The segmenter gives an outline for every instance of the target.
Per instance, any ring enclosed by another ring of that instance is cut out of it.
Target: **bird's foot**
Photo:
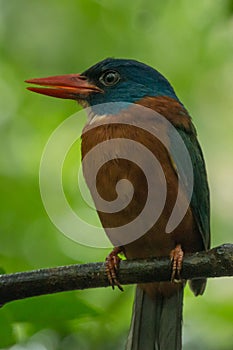
[[[115,247],[112,251],[106,258],[105,262],[107,278],[108,278],[109,282],[112,287],[113,290],[116,285],[121,291],[123,291],[123,289],[117,278],[117,273],[121,259],[118,255],[118,254],[122,252],[122,249],[119,247]]]
[[[172,268],[171,281],[174,282],[182,282],[180,274],[182,267],[182,265],[184,253],[182,249],[180,244],[178,244],[170,253],[170,258],[172,262]]]

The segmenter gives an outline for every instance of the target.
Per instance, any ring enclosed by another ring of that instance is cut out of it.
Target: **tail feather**
[[[177,290],[177,292],[169,298],[163,297],[163,301],[162,312],[160,320],[159,341],[158,340],[159,345],[158,349],[161,350],[169,349],[170,350],[178,350],[182,349],[182,320],[183,298],[183,288]]]
[[[130,330],[126,346],[126,350],[181,350],[182,346],[182,318],[183,296],[183,288],[181,288],[169,298],[158,293],[153,301],[140,287],[137,287]]]

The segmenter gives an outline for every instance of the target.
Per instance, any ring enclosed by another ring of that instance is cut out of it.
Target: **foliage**
[[[232,196],[233,186],[232,140],[233,40],[232,0],[221,0],[188,1],[120,0],[43,0],[39,1],[15,0],[8,1],[0,0],[0,90],[1,94],[0,109],[0,189],[1,193],[0,232],[0,265],[7,273],[65,264],[103,260],[108,251],[81,246],[67,239],[50,222],[41,202],[38,180],[38,170],[43,148],[52,131],[68,116],[77,110],[75,103],[35,96],[26,91],[23,81],[28,78],[82,71],[97,61],[109,56],[133,58],[154,66],[168,78],[193,117],[207,161],[212,201],[212,244],[217,245],[229,241],[232,230]],[[29,299],[8,304],[0,310],[0,349],[22,349],[70,350],[79,349],[122,349],[129,325],[134,290],[130,287],[123,293],[106,289],[67,293]],[[232,283],[228,278],[209,281],[205,296],[196,299],[186,290],[184,324],[184,349],[229,350],[232,345]],[[75,156],[80,160],[78,143],[67,163],[72,185],[75,181],[76,169],[71,163]],[[76,202],[78,210],[82,202]],[[67,187],[67,191],[72,193],[72,188]]]

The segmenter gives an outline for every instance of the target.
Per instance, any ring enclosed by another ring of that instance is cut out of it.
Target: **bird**
[[[130,330],[126,344],[126,350],[182,350],[182,325],[183,293],[186,281],[182,279],[182,263],[184,254],[208,250],[210,246],[210,199],[206,168],[203,155],[191,117],[167,79],[155,69],[146,64],[132,59],[106,58],[79,74],[70,74],[25,80],[34,86],[27,88],[34,92],[58,98],[76,100],[82,107],[87,109],[88,119],[83,129],[81,150],[83,162],[83,171],[86,182],[94,201],[101,223],[114,247],[106,259],[106,272],[111,285],[123,289],[118,280],[118,271],[122,253],[128,260],[158,257],[171,257],[171,280],[166,282],[151,282],[137,285]],[[207,279],[199,278],[187,281],[195,296],[204,294]],[[178,212],[185,208],[182,218],[169,231],[167,228],[179,194]],[[177,145],[179,137],[187,151],[192,165],[192,180],[188,179],[186,162]],[[120,207],[113,212],[100,207],[100,198],[109,203],[115,203],[119,198]],[[148,215],[143,217],[142,212],[150,196]],[[102,164],[94,181],[95,166],[98,161]],[[164,199],[159,189],[164,187],[164,180],[166,184],[166,191]],[[151,155],[158,161],[159,166],[152,166]],[[151,180],[152,185],[148,185],[147,173]],[[151,186],[157,190],[150,195]],[[127,229],[134,222],[133,230]],[[164,207],[159,211],[161,201]],[[157,212],[156,221],[153,216]],[[90,152],[95,149],[94,155]],[[188,193],[191,189],[190,199]]]

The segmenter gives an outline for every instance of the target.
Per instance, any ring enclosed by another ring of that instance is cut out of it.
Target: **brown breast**
[[[190,252],[200,250],[202,246],[199,234],[196,228],[191,209],[189,207],[181,223],[170,233],[164,233],[176,201],[178,186],[178,177],[167,148],[154,134],[135,125],[135,113],[126,113],[120,116],[130,124],[118,123],[113,123],[113,116],[106,116],[101,120],[97,118],[92,124],[88,124],[83,130],[82,143],[83,172],[94,201],[97,207],[101,204],[98,195],[107,202],[115,201],[117,210],[112,212],[98,211],[101,222],[114,246],[123,246],[127,258],[141,258],[155,256],[167,256],[177,243],[181,244],[183,249]],[[166,126],[153,120],[153,116],[148,115],[146,119],[143,115],[140,126],[144,123],[152,129],[157,129],[169,145],[169,139]],[[163,199],[160,189],[164,186],[164,179],[166,183],[166,197],[160,216],[155,220],[155,214],[159,212],[160,203]],[[153,194],[150,199],[150,204],[148,214],[143,216],[143,211],[148,199],[148,192],[152,190]],[[148,153],[142,153],[143,147],[155,157],[162,168],[153,165]],[[119,199],[117,191],[117,185],[121,179],[129,181],[132,185],[134,192],[127,182],[121,183],[121,194]],[[188,201],[184,190],[179,206],[185,205]],[[96,167],[103,163],[99,170],[95,182]],[[150,185],[148,190],[147,172],[150,173]],[[137,223],[129,229],[129,223]],[[184,118],[185,122],[184,113],[180,113],[180,118]],[[140,158],[139,164],[134,160]],[[119,206],[124,209],[119,210]]]

